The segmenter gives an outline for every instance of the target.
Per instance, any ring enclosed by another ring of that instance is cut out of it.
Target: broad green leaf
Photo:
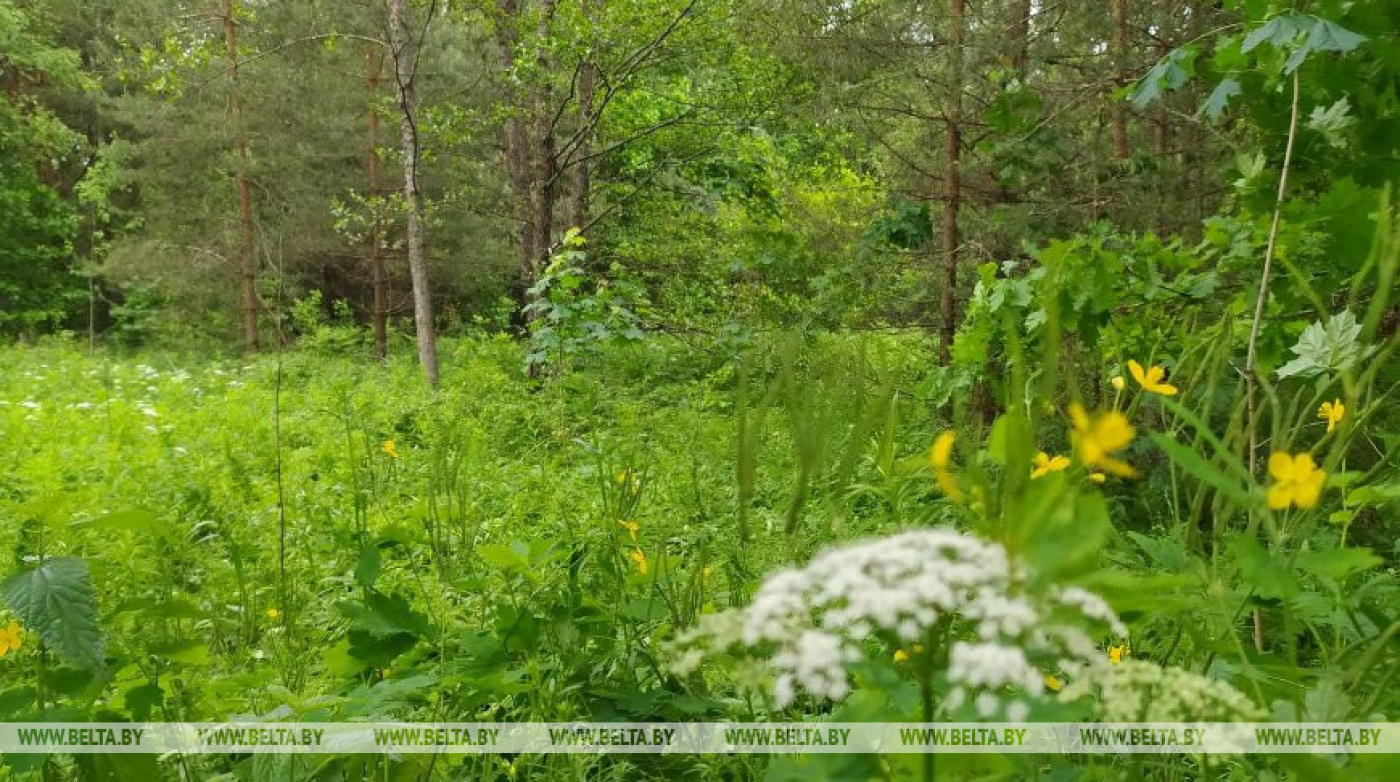
[[[13,574],[0,590],[6,602],[25,627],[36,631],[48,646],[75,666],[97,671],[103,667],[103,645],[96,615],[94,594],[87,565],[83,560],[75,558],[58,558],[49,560],[39,567]]]
[[[431,625],[425,616],[413,610],[406,599],[398,595],[387,595],[370,589],[363,602],[349,601],[340,604],[339,608],[344,615],[351,619],[354,628],[379,637],[403,633],[417,637],[427,635],[431,630]]]
[[[143,531],[155,525],[158,521],[155,514],[144,509],[132,508],[103,515],[89,520],[77,521],[70,525],[76,528],[85,528],[105,530],[120,530]]]
[[[153,644],[150,648],[151,653],[171,660],[189,665],[205,665],[209,663],[210,657],[209,649],[207,645],[195,639],[184,639]]]
[[[1295,560],[1298,567],[1305,571],[1331,580],[1338,581],[1354,573],[1369,569],[1382,563],[1381,559],[1371,552],[1369,548],[1355,547],[1308,551],[1300,553]]]
[[[1298,357],[1276,370],[1280,379],[1293,376],[1306,377],[1315,376],[1324,372],[1341,372],[1351,368],[1373,351],[1357,341],[1362,328],[1349,311],[1345,310],[1329,318],[1325,325],[1320,321],[1309,325],[1291,349]]]
[[[1240,83],[1233,78],[1227,77],[1220,82],[1202,104],[1196,116],[1203,116],[1212,121],[1218,119],[1224,112],[1231,97],[1238,96],[1241,92]]]
[[[1233,552],[1242,577],[1246,585],[1252,586],[1259,595],[1266,598],[1285,598],[1297,594],[1299,588],[1296,580],[1285,564],[1261,546],[1255,538],[1242,535],[1229,542],[1229,549]]]

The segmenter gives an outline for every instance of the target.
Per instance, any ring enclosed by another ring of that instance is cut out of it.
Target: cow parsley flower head
[[[1066,687],[1058,694],[1061,701],[1072,701],[1097,692],[1103,720],[1107,722],[1181,722],[1248,721],[1262,718],[1263,712],[1244,695],[1227,683],[1174,667],[1164,667],[1146,661],[1124,660],[1117,665],[1099,667]]]
[[[1033,594],[1023,588],[1026,576],[1002,547],[949,529],[912,531],[822,551],[804,567],[782,570],[766,579],[747,608],[707,617],[677,639],[675,668],[683,674],[694,670],[706,656],[736,650],[764,657],[776,676],[773,695],[781,708],[801,694],[838,701],[850,692],[847,664],[876,653],[877,644],[936,643],[935,631],[956,617],[958,633],[947,649],[947,679],[952,687],[943,705],[951,710],[970,702],[983,717],[1024,715],[1025,703],[1014,700],[1003,703],[1002,694],[1009,688],[1038,697],[1045,692],[1045,668],[1070,672],[1105,663],[1097,645],[1084,628],[1126,636],[1127,630],[1103,599],[1080,588],[1043,589]],[[879,657],[888,659],[888,650],[880,647]]]

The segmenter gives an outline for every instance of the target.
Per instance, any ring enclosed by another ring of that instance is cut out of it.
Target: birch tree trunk
[[[404,0],[388,0],[391,49],[394,60],[398,102],[402,116],[401,139],[404,173],[403,192],[407,214],[407,253],[412,286],[416,332],[420,364],[430,385],[437,387],[439,380],[439,369],[435,338],[434,316],[425,255],[424,211],[419,182],[419,139],[414,115],[415,105],[415,61],[412,43],[404,15]]]
[[[222,0],[221,13],[223,22],[229,89],[230,120],[235,139],[236,165],[236,183],[239,205],[239,240],[236,254],[242,301],[242,316],[245,350],[256,351],[259,347],[258,320],[258,301],[256,287],[256,270],[250,192],[248,177],[248,154],[239,91],[239,70],[237,49],[236,10],[235,0]]]

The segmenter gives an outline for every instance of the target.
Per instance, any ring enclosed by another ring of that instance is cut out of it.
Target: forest
[[[0,780],[78,780],[1387,780],[1400,772],[1400,337],[1400,0],[0,0]]]

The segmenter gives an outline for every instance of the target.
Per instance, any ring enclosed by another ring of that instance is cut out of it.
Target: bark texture
[[[437,387],[439,378],[433,307],[425,251],[424,209],[419,182],[419,141],[415,117],[415,60],[412,43],[404,13],[405,0],[388,0],[391,49],[394,61],[398,101],[401,114],[401,139],[404,174],[403,192],[406,210],[406,242],[414,305],[414,314],[420,364],[430,385]]]

